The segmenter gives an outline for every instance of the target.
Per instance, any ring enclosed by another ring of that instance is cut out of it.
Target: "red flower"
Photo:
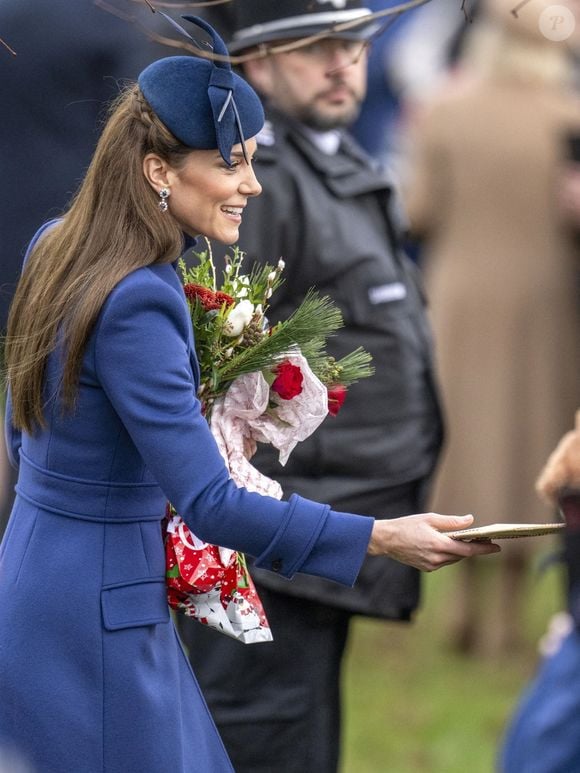
[[[347,393],[346,387],[342,385],[337,385],[328,389],[328,410],[330,415],[336,416],[340,410],[345,400]]]
[[[220,291],[216,291],[215,295],[215,299],[220,305],[225,304],[228,306],[235,304],[235,299],[228,294],[224,292]]]
[[[292,364],[288,361],[284,361],[273,370],[277,375],[270,388],[279,395],[283,400],[289,400],[298,395],[302,392],[303,376],[299,367]]]
[[[184,286],[184,291],[186,296],[191,303],[194,303],[196,298],[200,301],[205,311],[218,310],[225,304],[228,306],[235,304],[234,298],[221,291],[214,292],[208,288],[190,283]]]

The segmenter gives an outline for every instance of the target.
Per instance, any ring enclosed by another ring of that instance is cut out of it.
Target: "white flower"
[[[236,304],[229,313],[224,325],[223,331],[226,336],[235,337],[239,335],[251,320],[254,312],[253,304],[247,300],[243,300]]]
[[[279,270],[282,271],[285,267],[285,262],[284,260],[280,258],[277,265]]]
[[[267,282],[268,284],[272,284],[275,281],[277,274],[275,271],[273,271],[269,273],[267,277]]]

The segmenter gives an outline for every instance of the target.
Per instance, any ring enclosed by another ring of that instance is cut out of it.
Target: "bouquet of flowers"
[[[227,257],[219,285],[209,243],[207,251],[196,255],[198,265],[189,269],[182,260],[179,265],[190,310],[201,377],[198,393],[204,413],[233,481],[249,490],[279,498],[283,495],[278,483],[261,474],[250,462],[259,441],[273,445],[279,452],[280,463],[285,464],[295,445],[309,436],[329,414],[336,415],[344,402],[349,384],[372,374],[371,356],[360,348],[338,361],[325,352],[326,339],[342,326],[342,316],[331,300],[311,290],[288,319],[271,326],[266,317],[270,299],[282,281],[283,260],[275,266],[255,264],[248,274],[242,273],[244,254],[237,248]],[[271,633],[242,554],[202,542],[193,535],[172,507],[168,505],[165,538],[169,605],[246,643],[271,639]]]

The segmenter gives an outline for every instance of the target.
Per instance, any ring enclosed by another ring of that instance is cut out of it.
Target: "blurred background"
[[[579,168],[580,125],[577,55],[580,3],[573,0],[552,4],[544,0],[432,0],[395,18],[373,45],[369,62],[369,94],[353,132],[368,152],[389,169],[401,195],[401,221],[406,224],[408,248],[423,272],[434,325],[449,437],[433,507],[441,512],[475,512],[479,522],[551,521],[558,516],[543,507],[534,495],[534,480],[558,439],[570,426],[580,399],[579,251],[580,203],[567,182]],[[407,627],[367,620],[356,622],[346,666],[344,773],[483,773],[493,770],[503,731],[520,694],[552,642],[545,634],[554,615],[565,608],[565,581],[555,538],[519,540],[497,557],[447,569],[426,578],[424,600],[415,624]],[[174,52],[151,37],[167,32],[143,1],[3,0],[0,4],[0,37],[17,55],[0,45],[0,174],[3,184],[0,212],[0,330],[5,328],[8,308],[27,242],[42,222],[61,213],[88,165],[107,104],[125,79],[133,79],[150,60]],[[8,515],[14,481],[0,444],[0,532]],[[196,12],[227,25],[228,4],[172,3],[175,13]],[[379,11],[398,3],[368,0],[370,10]]]
[[[551,643],[546,636],[548,621],[564,607],[561,569],[556,563],[542,569],[542,563],[557,552],[558,546],[542,537],[542,545],[526,574],[522,621],[523,645],[516,651],[491,657],[457,652],[449,648],[445,624],[457,585],[460,580],[459,567],[453,567],[427,576],[424,584],[424,599],[415,623],[405,627],[366,620],[355,621],[345,671],[345,735],[342,773],[466,773],[490,773],[495,770],[498,751],[505,729],[520,696],[542,660],[540,649],[550,648]],[[489,566],[491,577],[498,567]]]

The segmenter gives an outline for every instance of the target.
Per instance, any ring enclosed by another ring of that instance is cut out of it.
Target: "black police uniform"
[[[271,448],[262,446],[254,460],[257,467],[281,483],[285,497],[295,491],[341,510],[384,518],[424,511],[429,480],[434,469],[442,441],[442,423],[434,381],[431,340],[417,268],[400,250],[391,212],[393,194],[385,174],[345,135],[335,156],[322,153],[301,126],[270,110],[268,123],[258,139],[255,170],[264,192],[245,209],[239,243],[247,255],[248,266],[255,259],[275,264],[281,256],[286,263],[284,284],[274,293],[269,319],[286,318],[311,287],[333,298],[342,311],[345,327],[330,341],[329,352],[338,358],[361,345],[372,354],[376,374],[350,387],[344,406],[337,417],[329,417],[310,439],[297,445],[284,468]],[[244,647],[188,621],[180,620],[182,636],[190,648],[190,657],[236,771],[335,772],[338,754],[340,664],[352,614],[408,621],[419,600],[419,572],[385,557],[368,557],[353,590],[304,574],[289,582],[269,572],[252,570],[274,632],[274,644]]]

